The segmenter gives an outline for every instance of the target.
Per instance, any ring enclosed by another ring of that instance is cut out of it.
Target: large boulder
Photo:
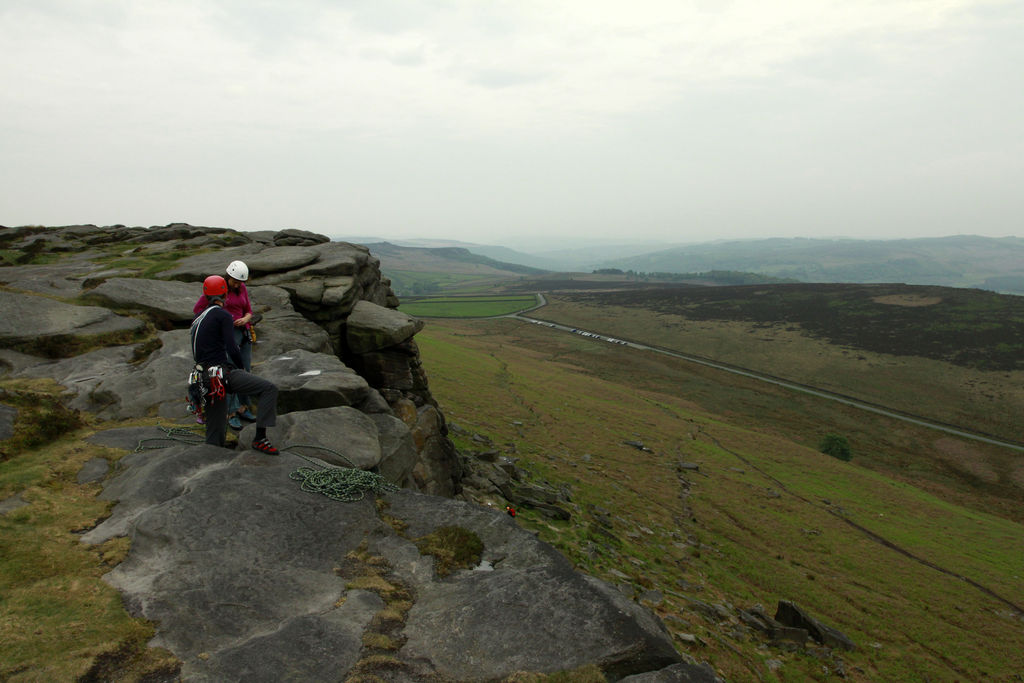
[[[290,350],[301,349],[317,353],[332,353],[332,348],[328,334],[325,330],[296,311],[291,302],[288,292],[280,287],[270,286],[249,287],[250,298],[255,312],[261,316],[260,322],[255,325],[257,342],[254,352],[254,364],[260,360],[284,353]]]
[[[338,406],[359,406],[366,401],[371,390],[366,380],[344,365],[336,356],[297,349],[267,359],[259,367],[259,375],[277,385],[279,390],[278,409],[280,413]]]
[[[188,375],[193,365],[188,330],[172,330],[158,335],[162,345],[145,360],[136,364],[115,365],[88,383],[76,382],[83,385],[72,405],[110,419],[123,419],[155,415],[163,417],[180,418],[187,416],[185,400]],[[61,380],[62,384],[68,385],[67,380]]]
[[[10,266],[0,269],[0,281],[10,288],[24,292],[36,293],[54,297],[67,298],[77,297],[82,291],[87,274],[96,268],[86,260],[86,254],[74,254],[56,263],[40,265]]]
[[[122,385],[117,382],[137,369],[131,362],[135,348],[127,346],[115,346],[102,348],[71,358],[18,366],[11,374],[16,377],[45,377],[50,378],[67,388],[71,396],[68,401],[69,407],[110,417],[112,413],[103,413],[108,408],[121,406],[121,396],[108,388]],[[106,382],[107,390],[99,389]]]
[[[251,277],[272,273],[291,271],[314,262],[319,258],[319,252],[311,248],[295,246],[284,246],[265,249],[245,259]]]
[[[378,430],[381,453],[381,460],[377,470],[387,480],[405,488],[414,488],[415,484],[411,476],[412,470],[416,463],[418,455],[412,435],[407,425],[401,420],[391,415],[380,413],[370,415]]]
[[[229,263],[235,260],[245,261],[261,251],[263,247],[257,244],[245,244],[240,246],[197,254],[179,260],[175,267],[164,271],[159,274],[160,279],[180,280],[187,282],[202,282],[207,276],[215,274],[223,275]]]
[[[295,272],[298,277],[313,276],[331,277],[338,276],[349,276],[357,274],[370,263],[372,258],[367,248],[361,245],[356,245],[344,242],[332,242],[314,247],[319,253],[319,257],[317,261]],[[376,267],[376,259],[372,259]]]
[[[452,496],[460,491],[463,472],[461,462],[453,444],[448,438],[443,416],[435,407],[427,405],[418,410],[415,425],[412,429],[412,435],[419,456],[413,470],[412,475],[418,489],[431,494],[443,496]]]
[[[276,446],[283,450],[291,450],[300,455],[311,457],[333,466],[369,470],[376,469],[381,464],[382,456],[380,433],[376,424],[370,416],[348,406],[341,406],[294,412],[279,416],[270,434]],[[255,436],[255,425],[248,425],[239,434],[239,443],[250,444]]]
[[[30,345],[33,353],[39,351],[40,355],[59,356],[70,339],[76,337],[99,337],[124,333],[130,334],[144,327],[144,323],[137,319],[118,315],[105,308],[94,306],[80,306],[68,304],[44,297],[0,291],[0,310],[4,311],[0,319],[0,346],[10,347]]]
[[[660,670],[631,675],[621,679],[620,683],[724,683],[724,680],[717,676],[713,668],[707,663],[700,664],[691,657],[684,655],[684,662],[672,665]]]
[[[290,228],[274,232],[270,241],[277,246],[313,246],[324,243],[329,242],[329,238],[324,235],[304,230]]]
[[[114,277],[106,280],[88,292],[86,297],[106,305],[121,309],[138,309],[146,312],[158,323],[167,322],[181,324],[189,324],[193,318],[193,307],[202,293],[202,282],[189,283],[174,281],[164,281],[141,278],[128,278]]]
[[[424,322],[407,314],[366,301],[360,301],[354,307],[347,320],[347,331],[346,340],[350,351],[358,355],[399,345],[409,340],[424,327]]]

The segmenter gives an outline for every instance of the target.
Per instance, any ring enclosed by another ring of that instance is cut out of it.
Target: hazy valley
[[[616,270],[637,273],[655,280],[660,276],[694,275],[714,271],[753,273],[777,280],[842,283],[898,283],[978,288],[1007,293],[1024,293],[1024,239],[961,235],[941,238],[890,240],[816,239],[801,238],[721,241],[682,245],[662,245],[629,242],[565,245],[555,249],[537,243],[523,249],[434,240],[397,241],[381,251],[382,259],[400,261],[410,254],[432,252],[434,258],[443,258],[443,248],[464,249],[472,254],[451,261],[464,264],[470,258],[500,270],[522,273],[520,266],[556,272],[591,272],[595,270]]]

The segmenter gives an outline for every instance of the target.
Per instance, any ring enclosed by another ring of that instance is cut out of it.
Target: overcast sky
[[[431,237],[524,247],[542,237],[644,239],[679,242],[770,236],[894,238],[964,234],[1024,236],[1024,3],[1019,0],[564,0],[356,0],[0,0],[0,225],[96,223],[155,226],[177,221],[247,230],[301,228],[336,236]]]

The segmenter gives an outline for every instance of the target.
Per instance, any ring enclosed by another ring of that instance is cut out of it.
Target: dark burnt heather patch
[[[919,356],[981,370],[1024,370],[1024,297],[999,294],[982,290],[896,284],[799,284],[688,288],[647,289],[638,291],[576,292],[562,295],[568,300],[590,304],[645,308],[659,313],[680,315],[693,320],[742,321],[763,324],[795,324],[811,335],[839,345],[898,356]]]

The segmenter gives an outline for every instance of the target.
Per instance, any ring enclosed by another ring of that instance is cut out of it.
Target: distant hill
[[[585,240],[571,246],[562,246],[556,249],[553,245],[535,244],[514,249],[505,246],[482,244],[447,239],[431,238],[396,239],[360,236],[331,237],[337,241],[345,241],[357,244],[369,245],[386,243],[401,247],[436,249],[450,247],[462,248],[505,264],[517,264],[550,271],[565,272],[587,272],[596,268],[609,259],[648,253],[657,248],[662,248],[668,245],[649,242],[636,243],[614,242],[606,240]]]
[[[386,242],[366,243],[372,254],[381,259],[381,269],[391,282],[392,289],[400,296],[434,293],[443,290],[451,291],[463,287],[475,287],[496,281],[543,275],[548,271],[515,263],[507,263],[474,253],[462,247],[421,247],[401,246]]]
[[[385,242],[365,245],[385,263],[401,264],[408,268],[417,265],[435,264],[446,261],[475,266],[485,266],[494,270],[515,274],[539,275],[546,272],[545,270],[515,263],[503,262],[471,252],[467,248],[455,247],[439,247],[435,248],[405,247]]]
[[[892,240],[877,240],[781,238],[707,243],[677,247],[640,255],[606,261],[601,267],[646,272],[674,272],[678,273],[726,270],[752,272],[807,282],[898,283],[982,288],[1007,293],[1024,293],[1024,239],[1015,237],[997,238],[965,235],[940,238]]]

